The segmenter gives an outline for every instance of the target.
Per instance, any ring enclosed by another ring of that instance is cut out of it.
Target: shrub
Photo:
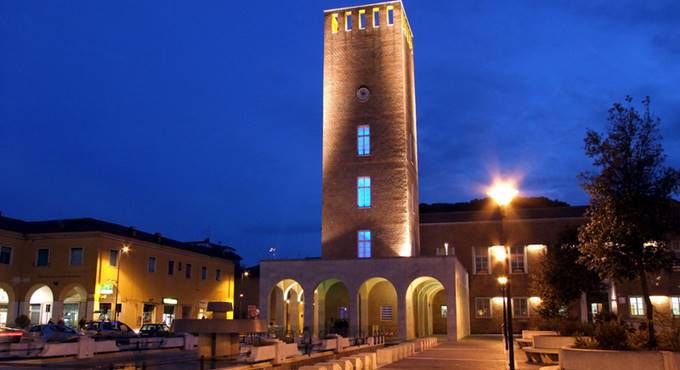
[[[22,315],[17,316],[15,320],[16,327],[20,328],[21,329],[25,329],[29,327],[31,323],[31,322],[30,318],[26,315],[22,314]]]
[[[592,336],[594,331],[594,326],[588,323],[584,323],[577,319],[573,318],[554,318],[545,320],[538,325],[539,330],[544,330],[557,331],[560,335],[567,336]]]
[[[665,328],[659,332],[657,336],[659,349],[669,351],[680,352],[680,328]]]
[[[624,350],[628,349],[628,335],[630,328],[624,323],[618,320],[611,320],[609,321],[603,321],[597,324],[593,334],[593,338],[598,344],[598,348],[602,349],[617,350]]]

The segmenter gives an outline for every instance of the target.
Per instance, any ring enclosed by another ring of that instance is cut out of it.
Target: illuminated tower
[[[322,258],[350,258],[404,256],[419,255],[416,120],[413,59],[413,39],[409,24],[401,2],[395,1],[326,11],[324,15],[323,158],[322,235]]]

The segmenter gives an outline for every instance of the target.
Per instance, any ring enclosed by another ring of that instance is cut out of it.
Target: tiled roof
[[[222,258],[237,262],[242,259],[233,248],[212,243],[208,240],[201,242],[183,242],[167,238],[158,233],[153,234],[138,230],[133,227],[124,226],[91,218],[85,218],[39,221],[26,221],[0,216],[0,229],[9,230],[25,234],[59,233],[68,232],[104,232],[125,237],[172,247],[206,255]]]

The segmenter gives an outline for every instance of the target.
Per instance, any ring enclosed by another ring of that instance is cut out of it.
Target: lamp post
[[[501,285],[502,299],[503,324],[503,336],[505,344],[505,350],[508,351],[508,338],[507,325],[506,302],[506,290],[505,290],[507,282],[507,277],[502,276],[497,279],[500,285]]]
[[[241,273],[240,280],[240,284],[239,305],[238,318],[244,318],[243,312],[242,308],[244,295],[243,291],[244,287],[244,280],[249,277],[249,271],[246,270]]]
[[[497,253],[504,256],[502,259],[505,264],[507,276],[503,279],[499,278],[499,282],[504,287],[504,305],[506,308],[504,316],[505,318],[506,345],[508,352],[508,365],[510,370],[515,370],[514,357],[514,344],[512,324],[512,307],[511,280],[509,277],[512,271],[510,258],[511,256],[509,248],[505,245],[504,220],[507,206],[509,206],[513,199],[518,194],[518,190],[510,183],[506,182],[499,182],[494,184],[487,194],[495,201],[499,208],[500,214],[500,247],[503,253]]]
[[[240,293],[239,296],[239,317],[237,317],[243,319],[243,313],[242,309],[243,303],[244,293]]]
[[[114,320],[118,320],[118,302],[120,287],[120,272],[122,261],[122,256],[123,254],[127,255],[129,253],[130,249],[129,245],[125,244],[122,249],[122,254],[118,256],[117,265],[116,289],[116,291],[114,306]]]

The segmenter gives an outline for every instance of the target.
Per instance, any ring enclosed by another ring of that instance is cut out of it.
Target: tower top
[[[324,10],[325,16],[332,14],[345,14],[354,10],[363,11],[367,9],[378,9],[382,7],[386,8],[389,10],[399,9],[402,15],[401,17],[402,21],[402,28],[407,35],[409,40],[413,40],[413,33],[403,4],[401,0],[397,0],[395,1],[388,1],[372,3],[347,7],[328,9]]]

